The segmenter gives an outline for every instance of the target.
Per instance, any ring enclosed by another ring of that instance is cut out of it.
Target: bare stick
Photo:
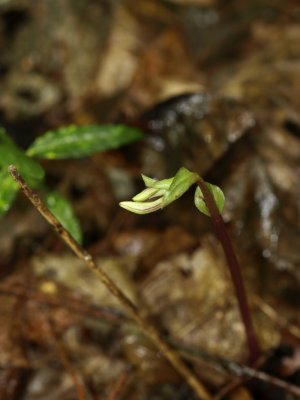
[[[230,239],[227,233],[224,221],[215,203],[213,196],[202,178],[200,178],[198,184],[203,194],[203,198],[211,216],[211,220],[215,230],[216,235],[222,245],[226,258],[232,281],[235,291],[241,316],[245,330],[246,337],[249,351],[249,363],[252,364],[257,360],[261,353],[260,347],[257,338],[254,328],[248,303],[245,289],[238,261]]]
[[[217,394],[212,398],[215,400],[219,400],[226,394],[237,387],[245,381],[252,379],[256,379],[282,389],[291,394],[300,397],[300,387],[273,376],[263,371],[258,370],[255,368],[244,365],[237,362],[214,355],[209,354],[204,350],[190,346],[184,346],[176,342],[171,342],[179,350],[183,357],[197,364],[201,358],[201,366],[204,361],[219,373],[226,373],[238,377],[238,378],[228,384]]]
[[[96,263],[88,252],[82,248],[43,203],[38,195],[31,189],[20,175],[15,166],[11,165],[8,169],[12,177],[18,184],[23,192],[34,206],[56,231],[62,239],[81,260],[83,260],[87,267],[94,272],[111,293],[115,296],[138,325],[152,340],[160,351],[170,363],[173,367],[185,380],[195,392],[201,400],[211,400],[212,397],[204,385],[200,382],[195,374],[188,368],[184,362],[173,349],[170,345],[165,342],[156,328],[146,319],[142,316],[137,308],[101,268]]]

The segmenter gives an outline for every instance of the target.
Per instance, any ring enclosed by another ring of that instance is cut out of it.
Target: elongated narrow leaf
[[[52,192],[47,194],[45,198],[45,202],[50,210],[56,217],[68,232],[80,243],[82,242],[82,234],[80,226],[78,220],[74,214],[72,206],[67,199],[66,199],[57,192]]]
[[[212,194],[218,209],[221,214],[222,212],[224,207],[225,201],[225,197],[223,191],[217,186],[206,182],[206,184],[208,188]],[[194,200],[195,204],[199,211],[203,213],[208,216],[210,216],[210,213],[205,203],[203,196],[203,194],[199,187],[198,186],[195,192]]]
[[[50,131],[39,137],[35,141],[27,151],[29,156],[51,159],[80,158],[98,152],[114,149],[142,138],[142,134],[139,130],[123,125],[89,125],[79,126],[71,125],[54,131]]]
[[[10,208],[15,198],[16,194],[18,191],[18,186],[13,180],[9,174],[6,168],[2,168],[0,171],[0,217],[6,213]]]
[[[181,196],[195,183],[196,183],[199,177],[196,173],[194,173],[183,167],[178,170],[178,171],[174,177],[170,186],[163,198],[162,206],[164,207],[176,200]]]
[[[44,171],[42,167],[36,162],[30,158],[20,149],[16,146],[10,138],[5,132],[4,129],[0,128],[0,168],[7,172],[8,165],[14,164],[25,179],[31,186],[36,186],[37,182],[42,180],[44,176]]]

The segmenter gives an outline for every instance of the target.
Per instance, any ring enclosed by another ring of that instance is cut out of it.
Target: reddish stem
[[[203,195],[204,200],[211,216],[211,220],[215,230],[216,235],[222,245],[230,272],[238,303],[239,308],[245,331],[249,352],[249,363],[252,364],[257,360],[261,353],[260,347],[254,328],[250,311],[248,304],[245,288],[243,281],[239,264],[229,236],[226,229],[224,221],[217,207],[213,196],[202,178],[200,178],[198,184]]]

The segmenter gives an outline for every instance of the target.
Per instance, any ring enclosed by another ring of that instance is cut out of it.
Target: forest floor
[[[122,123],[138,127],[146,133],[143,140],[120,149],[76,160],[43,160],[47,185],[69,199],[80,222],[86,248],[142,313],[146,315],[216,399],[245,400],[289,400],[298,398],[300,381],[300,185],[300,6],[297,0],[252,0],[223,2],[215,0],[78,0],[45,0],[41,2],[26,0],[0,1],[0,123],[19,146],[26,148],[38,136],[46,131],[70,124]],[[0,221],[0,400],[176,400],[197,399],[189,385],[176,373],[149,339],[130,319],[120,305],[76,256],[72,254],[21,193],[11,209]],[[248,355],[242,323],[221,247],[214,235],[210,219],[197,213],[189,193],[167,209],[148,216],[136,216],[121,209],[117,203],[130,198],[142,188],[140,173],[160,179],[172,176],[183,165],[222,188],[226,198],[224,220],[240,261],[257,334],[263,351],[259,366],[246,367]]]

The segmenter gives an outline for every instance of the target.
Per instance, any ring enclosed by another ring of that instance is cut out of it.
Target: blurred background
[[[145,135],[143,140],[120,149],[75,160],[42,160],[48,186],[69,199],[82,228],[85,245],[134,302],[150,316],[169,339],[174,339],[178,345],[194,347],[197,360],[190,360],[191,365],[210,390],[216,394],[236,376],[220,367],[219,356],[229,365],[232,360],[245,364],[247,355],[241,322],[221,249],[213,234],[209,219],[197,213],[189,194],[163,212],[139,218],[119,209],[118,202],[131,197],[142,188],[140,173],[161,179],[173,175],[180,166],[186,166],[223,189],[226,197],[224,218],[240,259],[257,329],[265,354],[266,370],[296,386],[300,379],[300,318],[300,257],[299,244],[300,222],[300,4],[295,0],[0,0],[0,123],[19,147],[25,149],[43,132],[71,124],[123,123],[141,129]],[[123,310],[65,247],[23,196],[19,195],[13,206],[0,222],[0,296],[0,400],[144,399],[193,399],[194,395],[134,325],[127,320]],[[288,391],[252,380],[226,395],[230,399],[294,399]],[[215,358],[209,363],[200,350]]]

